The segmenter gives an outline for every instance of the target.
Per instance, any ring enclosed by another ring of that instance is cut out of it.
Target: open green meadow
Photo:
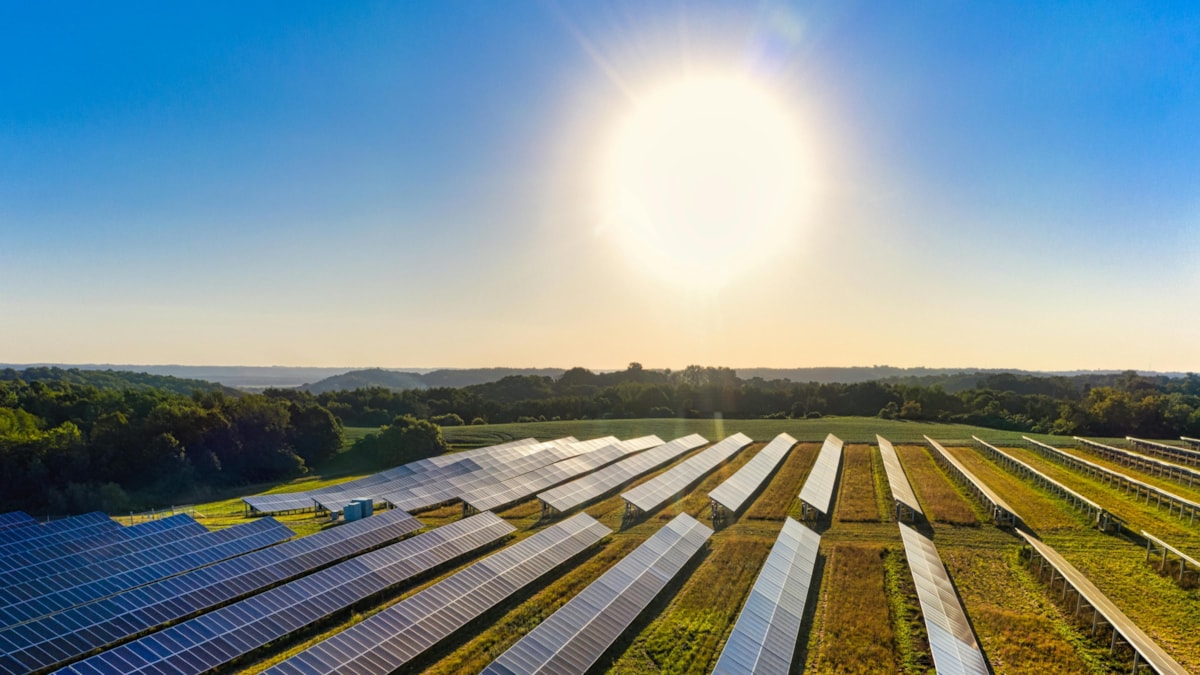
[[[413,664],[414,671],[446,674],[478,671],[672,518],[685,512],[711,525],[708,492],[752,458],[772,436],[785,431],[801,440],[739,516],[718,528],[704,548],[603,657],[594,671],[616,673],[704,673],[711,670],[786,516],[799,514],[798,494],[827,432],[847,440],[834,514],[822,525],[821,553],[795,657],[796,666],[815,673],[932,672],[931,655],[897,525],[891,518],[891,499],[874,439],[876,432],[893,441],[930,524],[923,526],[937,546],[994,672],[1107,673],[1129,668],[1126,659],[1110,655],[1106,638],[1095,640],[1024,563],[1018,536],[991,524],[979,504],[933,458],[921,436],[936,438],[1016,509],[1023,520],[1083,572],[1170,654],[1192,672],[1200,672],[1200,648],[1193,628],[1200,623],[1198,589],[1181,587],[1145,561],[1145,547],[1133,536],[1098,533],[1070,505],[995,464],[967,443],[972,434],[988,440],[1115,511],[1134,528],[1144,528],[1193,553],[1200,552],[1200,530],[1109,487],[1083,477],[1020,446],[1019,434],[971,427],[856,418],[808,420],[606,420],[456,427],[444,432],[457,449],[531,436],[544,439],[570,435],[584,439],[608,434],[626,438],[654,433],[666,440],[697,431],[713,441],[740,430],[757,441],[656,512],[626,523],[621,492],[667,469],[663,467],[582,508],[615,532],[596,546],[527,587],[446,640]],[[466,567],[486,550],[388,592],[305,633],[295,635],[238,665],[243,673],[256,673]],[[324,485],[381,470],[349,449],[304,479],[260,491],[284,492]],[[541,520],[537,500],[528,500],[498,513],[519,529],[503,546],[538,532],[559,519]],[[196,510],[215,514],[209,524],[222,527],[244,521],[237,498],[196,506]],[[452,505],[417,514],[425,525],[435,527],[461,518],[461,507]],[[279,518],[304,535],[330,525],[309,512]]]

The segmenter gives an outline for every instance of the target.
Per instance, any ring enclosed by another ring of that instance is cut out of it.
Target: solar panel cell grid
[[[796,444],[796,439],[782,432],[731,477],[708,494],[710,498],[731,513],[739,511],[749,498],[756,491]]]
[[[695,456],[688,459],[664,473],[622,494],[622,498],[630,505],[645,513],[653,511],[683,491],[752,442],[748,436],[738,433],[726,438]]]
[[[889,486],[893,499],[901,510],[906,509],[912,514],[923,514],[922,508],[914,493],[905,471],[893,446],[887,439],[877,435],[876,437]]]
[[[829,515],[842,458],[843,442],[830,433],[825,440],[814,465],[799,495],[799,499],[808,506],[824,515]]]
[[[19,511],[14,511],[0,514],[0,531],[12,528],[36,525],[37,521],[26,513]]]
[[[121,526],[105,514],[98,512],[93,512],[32,527],[22,527],[0,530],[0,556],[7,556],[17,552],[24,551],[66,541],[95,532],[120,528]]]

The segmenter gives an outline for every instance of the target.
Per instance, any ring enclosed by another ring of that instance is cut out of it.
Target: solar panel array
[[[73,538],[96,532],[120,528],[121,526],[104,513],[94,512],[35,526],[11,528],[0,530],[0,556],[6,556],[18,552],[69,541]]]
[[[662,444],[661,439],[654,435],[608,444],[598,449],[545,466],[533,471],[496,483],[477,488],[461,495],[464,507],[478,511],[492,510],[525,499],[554,486],[573,479],[627,456]]]
[[[486,558],[352,627],[279,664],[268,672],[277,675],[331,673],[390,673],[408,664],[420,654],[513,594],[607,536],[612,531],[586,514],[581,513]]]
[[[199,536],[208,542],[208,546],[179,556],[34,597],[0,609],[0,626],[5,628],[58,612],[207,565],[281,542],[294,536],[294,532],[268,517]]]
[[[209,531],[187,515],[182,514],[166,518],[146,522],[129,527],[108,528],[54,543],[11,553],[0,558],[0,571],[6,572],[37,564],[51,561],[78,553],[92,551],[115,545],[135,543],[138,538],[177,528],[196,534]]]
[[[1146,502],[1158,506],[1167,505],[1169,516],[1177,513],[1180,518],[1187,518],[1189,523],[1193,525],[1200,523],[1200,503],[1193,501],[1139,480],[1121,472],[1115,471],[1045,443],[1023,436],[1022,438],[1033,448],[1047,457],[1108,484],[1118,487],[1124,491],[1145,498]]]
[[[320,532],[167,579],[0,632],[0,673],[19,673],[46,668],[78,658],[96,649],[117,643],[163,624],[184,619],[404,536],[422,527],[421,523],[405,512],[392,511]]]
[[[818,556],[820,535],[788,517],[743,607],[713,671],[714,675],[730,675],[748,673],[759,675],[787,675],[790,670]]]
[[[781,433],[734,474],[709,493],[710,498],[715,506],[719,506],[730,514],[737,513],[747,501],[782,461],[798,441],[787,433]],[[718,510],[714,507],[714,519]]]
[[[1185,436],[1181,436],[1181,440],[1182,440],[1193,448],[1200,449],[1200,439],[1193,438]]]
[[[26,513],[19,511],[14,511],[0,514],[0,531],[11,528],[28,526],[37,524],[37,521]]]
[[[752,439],[740,432],[726,438],[700,453],[682,462],[669,470],[621,495],[628,506],[644,513],[651,512],[669,501],[738,452],[752,443]]]
[[[1126,437],[1126,441],[1133,446],[1155,455],[1163,457],[1191,466],[1200,466],[1200,450],[1131,437]],[[1180,437],[1186,443],[1192,443],[1187,437]],[[1192,444],[1200,449],[1200,440]]]
[[[1067,584],[1076,591],[1078,598],[1076,607],[1082,609],[1084,601],[1093,609],[1093,626],[1098,625],[1100,617],[1114,630],[1114,646],[1117,634],[1121,635],[1135,652],[1133,672],[1139,672],[1139,664],[1143,662],[1162,675],[1187,675],[1188,671],[1168,654],[1106,597],[1096,586],[1052,548],[1023,531],[1016,531],[1032,549],[1031,563],[1039,558],[1053,568],[1064,581],[1063,597],[1067,595]],[[1040,578],[1043,566],[1039,563],[1037,570]],[[1056,580],[1051,574],[1051,585]]]
[[[1179,558],[1177,579],[1180,583],[1184,582],[1186,573],[1189,571],[1189,567],[1200,576],[1200,560],[1188,555],[1177,548],[1143,530],[1140,532],[1147,543],[1147,562],[1153,554],[1161,553],[1160,571],[1166,573],[1170,564],[1169,555],[1173,554]]]
[[[876,439],[879,447],[886,475],[895,506],[895,514],[897,521],[909,520],[910,522],[915,521],[918,514],[923,515],[923,511],[908,479],[906,473],[892,444],[886,439],[877,434]]]
[[[313,510],[316,505],[313,498],[323,495],[333,495],[339,493],[353,494],[411,475],[469,460],[479,456],[513,447],[537,444],[536,439],[526,438],[484,448],[426,458],[392,468],[370,476],[322,488],[306,491],[290,493],[249,496],[241,500],[253,511],[263,513],[277,513],[291,511]]]
[[[1151,475],[1163,476],[1186,485],[1190,487],[1200,482],[1200,470],[1191,468],[1138,453],[1104,444],[1079,437],[1075,437],[1076,441],[1092,451],[1106,458],[1124,465],[1139,469]]]
[[[367,598],[512,533],[515,528],[488,511],[427,532],[346,561],[102,653],[67,668],[64,672],[85,673],[201,673],[216,668],[346,609]]]
[[[908,563],[916,588],[927,632],[928,640],[937,672],[988,675],[990,671],[964,610],[933,542],[906,524],[898,522]]]
[[[999,526],[1015,526],[1018,519],[1015,510],[955,458],[940,444],[927,436],[923,436],[935,451],[934,456],[963,482],[967,488],[989,508],[992,519]]]
[[[616,442],[616,438],[611,436],[581,442],[571,438],[513,449],[502,456],[496,455],[449,467],[441,472],[432,472],[427,476],[417,476],[422,482],[409,484],[399,490],[383,494],[380,498],[396,508],[411,511],[427,508],[458,499],[465,492],[526,473],[567,458]]]
[[[832,434],[828,434],[799,495],[802,505],[802,512],[805,519],[828,516],[831,511],[832,501],[842,460],[843,442]]]
[[[91,581],[203,547],[208,529],[185,514],[180,515],[141,524],[124,529],[129,530],[151,525],[134,534],[140,535],[125,541],[47,560],[43,562],[30,561],[26,566],[0,573],[0,606],[6,606],[22,600]]]
[[[583,590],[506,651],[482,672],[491,675],[506,675],[543,673],[551,675],[586,672],[649,604],[705,543],[714,531],[686,514],[680,514]]]
[[[1123,526],[1123,520],[1110,512],[1102,506],[1022,461],[973,435],[973,440],[999,464],[1020,475],[1029,479],[1062,498],[1078,509],[1088,514],[1093,523],[1103,531],[1119,531]]]
[[[675,459],[684,454],[707,443],[706,439],[698,434],[691,434],[627,458],[575,480],[537,495],[543,503],[543,511],[553,510],[563,513],[599,497],[652,470]]]

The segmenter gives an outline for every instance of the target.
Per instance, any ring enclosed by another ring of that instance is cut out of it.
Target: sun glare
[[[636,261],[675,281],[710,289],[724,284],[738,272],[767,260],[792,238],[800,213],[802,187],[800,142],[787,110],[764,89],[743,78],[717,76],[689,79],[661,88],[640,99],[617,127],[603,169],[603,197],[607,223]]]

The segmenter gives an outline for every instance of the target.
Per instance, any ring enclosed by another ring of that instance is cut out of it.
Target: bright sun
[[[788,242],[797,223],[801,204],[801,150],[795,128],[784,107],[764,90],[743,78],[715,76],[683,80],[642,97],[615,130],[603,171],[603,200],[607,224],[618,232],[620,240],[640,264],[648,266],[675,281],[708,289],[723,285],[739,271],[761,264]]]

